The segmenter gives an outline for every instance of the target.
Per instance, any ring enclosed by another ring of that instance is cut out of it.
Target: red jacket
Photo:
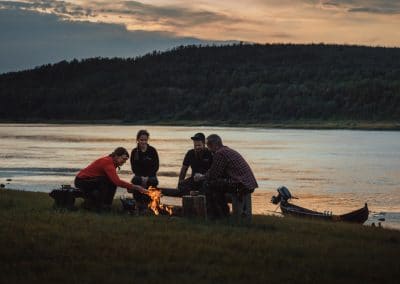
[[[120,179],[116,172],[116,166],[113,161],[113,157],[107,156],[98,159],[85,168],[80,171],[77,176],[79,178],[91,178],[95,177],[106,176],[117,186],[129,189],[133,189],[133,185]]]

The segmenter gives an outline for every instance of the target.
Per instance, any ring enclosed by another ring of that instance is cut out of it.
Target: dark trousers
[[[75,186],[83,191],[84,195],[84,198],[92,202],[96,207],[100,208],[104,206],[111,206],[113,201],[117,186],[113,184],[109,178],[104,176],[99,177],[89,178],[83,178],[75,177]]]
[[[151,199],[148,195],[141,193],[136,190],[134,191],[133,192],[133,196],[134,198],[137,202],[147,206],[147,205],[151,200]],[[147,182],[146,187],[147,188],[151,186],[156,187],[158,184],[158,180],[156,176],[152,176],[154,177],[149,177]],[[138,176],[134,176],[132,179],[132,183],[136,185],[142,185],[143,183],[142,177]]]
[[[207,211],[208,216],[212,219],[218,218],[229,217],[229,209],[228,202],[226,198],[226,193],[231,193],[236,195],[240,198],[243,194],[250,191],[244,188],[242,184],[235,183],[229,179],[220,179],[211,181],[204,182],[202,190],[206,197]]]

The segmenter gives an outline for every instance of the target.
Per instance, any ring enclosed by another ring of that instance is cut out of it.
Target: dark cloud
[[[355,8],[351,8],[347,10],[350,12],[358,12],[367,13],[384,14],[400,14],[400,7],[398,8],[390,8],[372,7],[359,7]]]
[[[212,43],[221,44],[224,42],[212,42],[204,41],[194,38],[188,38],[176,37],[173,33],[161,32],[129,31],[122,25],[73,21],[69,21],[53,14],[46,14],[18,9],[0,9],[0,73],[30,68],[38,65],[76,58],[99,57],[131,57],[139,55],[155,50],[164,50],[179,45]]]
[[[341,8],[346,11],[352,13],[361,13],[382,14],[387,14],[391,15],[396,14],[400,14],[400,1],[392,0],[320,0],[321,7],[330,8],[334,7]]]
[[[166,25],[179,27],[182,26],[187,26],[187,27],[206,24],[219,23],[230,24],[242,21],[241,19],[212,11],[202,10],[195,10],[184,7],[176,6],[157,6],[143,3],[136,1],[122,1],[112,7],[102,8],[102,4],[97,4],[99,13],[108,13],[120,15],[129,15],[136,16],[138,21],[147,22],[159,22]]]
[[[40,0],[25,2],[11,1],[0,1],[0,8],[5,9],[19,9],[35,11],[43,11],[50,12],[56,14],[60,16],[71,17],[76,17],[93,16],[95,15],[91,9],[87,8],[64,1]]]
[[[270,37],[275,38],[287,39],[291,39],[295,38],[295,36],[291,34],[283,32],[279,32],[281,33],[273,33],[269,35]]]
[[[323,1],[321,4],[325,7],[339,7],[340,5],[339,3],[332,1]]]
[[[230,16],[224,14],[206,10],[196,10],[184,7],[168,5],[160,6],[146,4],[136,1],[119,1],[101,2],[89,1],[83,7],[66,1],[40,0],[36,1],[19,2],[17,1],[0,1],[0,6],[9,9],[23,9],[37,11],[45,11],[66,17],[79,18],[93,16],[98,14],[105,15],[109,14],[120,15],[127,15],[135,17],[136,20],[145,24],[149,22],[153,23],[157,22],[174,27],[191,26],[216,23],[222,23],[226,24],[237,23],[243,20]]]

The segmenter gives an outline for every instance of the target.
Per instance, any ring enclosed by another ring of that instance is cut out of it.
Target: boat
[[[336,222],[346,222],[357,223],[362,224],[368,219],[369,211],[367,203],[363,207],[348,213],[340,215],[335,215],[328,211],[320,212],[301,207],[290,203],[289,200],[292,199],[292,195],[286,187],[282,186],[277,189],[278,193],[278,196],[273,196],[271,200],[272,203],[277,204],[279,203],[282,214],[286,216],[292,216],[308,218],[324,220]]]

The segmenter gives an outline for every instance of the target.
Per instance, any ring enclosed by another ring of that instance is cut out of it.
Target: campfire
[[[152,210],[153,211],[155,215],[173,215],[173,206],[162,205],[160,200],[162,195],[161,190],[156,187],[149,186],[147,194],[151,199],[150,203],[148,204],[148,208]]]

